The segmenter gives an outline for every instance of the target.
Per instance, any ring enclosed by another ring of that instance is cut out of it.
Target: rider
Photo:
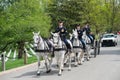
[[[71,48],[69,43],[68,42],[66,38],[67,32],[66,28],[63,26],[63,21],[59,21],[59,23],[57,24],[59,24],[55,31],[55,33],[59,33],[60,36],[62,41],[66,44],[67,48],[71,49],[69,48]]]
[[[84,28],[83,31],[86,31],[86,35],[88,36],[91,41],[91,43],[93,43],[93,39],[91,35],[90,36],[91,31],[90,27],[88,23],[86,23]]]
[[[83,50],[85,51],[86,47],[85,48],[85,43],[82,38],[83,32],[83,31],[80,26],[80,24],[77,24],[76,27],[78,35],[78,38],[81,42],[83,46]]]

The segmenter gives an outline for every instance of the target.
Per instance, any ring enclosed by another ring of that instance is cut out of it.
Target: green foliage
[[[58,25],[56,24],[59,19],[61,20],[61,19],[65,21],[65,26],[69,27],[68,29],[72,30],[70,29],[74,28],[69,26],[73,26],[73,24],[80,23],[81,23],[83,27],[83,23],[85,22],[89,22],[92,28],[92,31],[95,33],[99,33],[108,31],[112,31],[113,32],[118,30],[120,25],[119,20],[120,22],[120,17],[119,19],[120,13],[120,1],[118,0],[53,0],[53,1],[52,5],[51,3],[49,9],[51,17],[52,17],[52,21],[54,25],[53,29],[54,28]]]
[[[80,23],[82,19],[82,13],[83,15],[82,11],[81,13],[82,7],[81,8],[82,4],[81,0],[63,0],[65,1],[61,0],[55,1],[57,0],[53,1],[52,5],[51,3],[49,9],[50,13],[49,14],[51,15],[53,24],[53,29],[56,27],[59,20],[63,20],[65,23],[65,27],[66,25],[67,29],[69,29],[70,32],[71,30],[71,26],[72,28],[74,24],[79,23]]]
[[[11,59],[7,61],[6,64],[6,70],[7,70],[15,68],[22,66],[24,66],[23,61],[25,60],[23,59],[18,59],[13,61],[12,59]],[[37,61],[36,56],[28,58],[28,63],[26,64],[30,64],[33,63]],[[0,73],[2,71],[0,67]],[[1,61],[0,63],[1,65]]]
[[[14,45],[15,44],[18,42],[22,42],[20,41],[27,42],[28,42],[32,40],[33,35],[32,33],[33,31],[36,32],[40,31],[42,36],[44,37],[48,37],[49,35],[49,31],[51,27],[50,22],[51,24],[51,20],[50,17],[45,13],[47,12],[43,11],[43,7],[41,7],[40,2],[42,0],[16,0],[16,1],[6,8],[0,11],[0,40],[1,44],[0,42],[0,51],[4,46],[5,48],[5,45],[10,43],[11,41]]]
[[[82,28],[83,27],[85,22],[89,22],[92,28],[92,31],[95,33],[99,33],[103,32],[110,31],[114,32],[120,30],[120,6],[120,1],[118,0],[0,0],[0,50],[7,46],[7,45],[12,43],[14,44],[10,46],[16,46],[16,43],[21,41],[26,42],[30,42],[32,39],[33,34],[32,33],[33,31],[37,32],[40,31],[42,36],[44,37],[48,37],[49,35],[49,29],[54,30],[55,27],[58,26],[58,20],[63,20],[65,25],[66,26],[69,32],[74,28],[74,24],[78,23],[82,24]],[[51,26],[51,20],[52,22],[52,29]],[[51,16],[50,18],[48,15],[48,14]],[[4,2],[4,6],[3,4]]]

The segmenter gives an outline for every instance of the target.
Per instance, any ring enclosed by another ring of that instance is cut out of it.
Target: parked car
[[[108,34],[104,34],[101,39],[101,44],[102,48],[104,46],[116,46],[117,44],[117,35],[113,34],[114,33],[110,33]]]

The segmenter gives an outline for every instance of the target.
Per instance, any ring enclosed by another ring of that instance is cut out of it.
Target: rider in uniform
[[[67,48],[70,49],[70,45],[67,40],[66,38],[67,32],[66,28],[63,26],[63,22],[61,21],[59,21],[59,26],[56,28],[55,33],[59,33],[60,36],[62,41],[66,44]]]
[[[93,38],[90,33],[91,33],[91,31],[90,27],[88,23],[87,22],[83,30],[84,31],[86,31],[86,34],[89,38],[90,39],[92,44],[93,44]]]
[[[80,24],[77,24],[76,27],[78,35],[78,38],[81,42],[81,44],[82,42],[84,53],[86,48],[84,40],[82,39],[83,31],[80,27]]]

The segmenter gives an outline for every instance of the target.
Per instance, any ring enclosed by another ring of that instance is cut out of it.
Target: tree
[[[54,0],[52,4],[50,4],[49,12],[51,13],[49,13],[52,18],[53,25],[53,29],[52,27],[53,30],[57,25],[57,23],[59,20],[63,20],[65,24],[66,28],[67,26],[68,31],[72,31],[70,30],[72,29],[74,24],[79,23],[81,23],[82,17],[82,13],[83,15],[82,10],[82,5],[84,4],[82,4],[84,0],[60,0],[56,1],[58,0]]]
[[[48,37],[49,36],[49,32],[51,20],[49,16],[43,11],[41,6],[40,5],[40,0],[30,0],[32,1],[26,0],[20,0],[16,1],[10,6],[3,11],[5,13],[1,19],[0,17],[1,21],[0,19],[2,26],[1,24],[2,30],[1,28],[2,33],[1,37],[3,37],[3,39],[1,41],[3,46],[7,44],[11,43],[15,44],[18,48],[19,54],[18,53],[18,58],[22,58],[22,53],[23,55],[24,51],[25,42],[29,42],[32,41],[32,36],[33,36],[32,32],[35,31],[40,31],[42,36],[44,37]],[[4,47],[0,46],[1,49]]]
[[[98,34],[99,33],[107,31],[112,31],[112,32],[117,30],[118,28],[119,30],[119,24],[120,26],[119,22],[120,18],[119,20],[120,12],[120,0],[53,0],[53,2],[50,6],[49,12],[50,11],[51,13],[50,14],[52,18],[52,21],[54,25],[52,25],[56,27],[56,24],[59,19],[61,19],[65,21],[66,23],[65,25],[70,28],[67,29],[72,29],[72,27],[70,27],[72,24],[81,23],[83,24],[85,22],[89,22],[92,27],[92,31]]]

